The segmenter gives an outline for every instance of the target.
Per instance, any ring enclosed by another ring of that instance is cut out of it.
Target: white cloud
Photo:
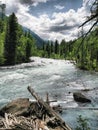
[[[17,11],[19,8],[19,3],[20,5],[19,0],[15,1],[16,0],[8,0],[5,2],[6,6],[6,14],[8,15],[12,13],[13,12],[17,12]],[[1,0],[2,3],[4,3],[4,0]]]
[[[43,2],[44,3],[45,3],[49,0],[30,0],[34,3],[32,5],[36,7],[38,4],[39,3]]]
[[[34,6],[36,7],[38,4],[37,2],[34,2],[33,5]]]
[[[95,1],[93,0],[83,0],[83,6],[93,5],[91,4]]]
[[[19,21],[19,23],[26,27],[27,27],[36,33],[43,38],[46,39],[54,40],[57,39],[60,41],[65,38],[66,41],[76,38],[78,36],[78,32],[81,30],[78,27],[86,20],[86,16],[90,14],[89,13],[86,2],[84,0],[83,5],[83,6],[76,11],[72,9],[71,9],[67,12],[62,12],[64,13],[59,12],[59,13],[54,12],[52,15],[52,18],[51,18],[46,14],[39,15],[41,16],[39,17],[33,16],[33,15],[29,13],[29,5],[22,4],[17,0],[17,2],[14,0],[7,0],[7,11],[6,9],[7,14],[11,14],[10,13],[15,11]],[[35,2],[35,7],[37,3],[38,5],[38,2],[45,2],[48,0],[32,0],[33,4],[33,6]],[[88,31],[87,30],[90,26],[91,25],[87,25],[84,29],[84,31]]]
[[[87,10],[86,12],[86,7],[84,6],[82,7],[76,11],[72,9],[71,8],[68,12],[58,13],[53,13],[52,18],[51,20],[47,14],[44,14],[42,15],[38,18],[28,13],[28,8],[21,7],[21,11],[20,9],[17,13],[17,15],[19,19],[19,21],[22,25],[27,27],[34,31],[38,34],[43,38],[49,39],[52,40],[58,39],[60,41],[65,38],[65,40],[67,40],[68,42],[68,40],[76,38],[78,35],[78,31],[81,29],[78,29],[79,25],[80,25],[85,21],[86,17],[88,14]],[[24,13],[23,11],[24,9]],[[56,26],[56,30],[55,28]],[[88,26],[89,28],[89,25]]]
[[[34,2],[47,2],[49,0],[31,0]]]
[[[57,9],[61,10],[65,8],[64,6],[58,5],[53,6]]]

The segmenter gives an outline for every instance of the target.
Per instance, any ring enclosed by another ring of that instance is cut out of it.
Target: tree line
[[[13,12],[9,17],[4,20],[0,19],[0,65],[13,65],[24,62],[29,62],[30,55],[31,56],[37,56],[50,58],[63,59],[68,60],[72,60],[76,61],[78,67],[82,68],[80,69],[94,70],[98,71],[98,29],[96,26],[95,30],[85,37],[85,41],[82,37],[80,37],[75,40],[67,42],[64,38],[60,43],[58,40],[52,41],[48,41],[47,43],[43,43],[43,47],[41,48],[37,48],[36,44],[34,39],[30,33],[30,31],[23,31],[23,30],[22,26],[18,24],[18,22],[17,18]]]
[[[82,31],[81,36],[74,40],[67,42],[64,38],[60,43],[58,40],[52,41],[48,41],[47,43],[43,43],[43,47],[41,48],[37,48],[36,44],[34,39],[30,33],[30,31],[23,31],[22,25],[21,27],[18,23],[18,22],[17,18],[13,12],[9,17],[8,17],[5,19],[0,19],[0,65],[13,65],[24,62],[29,62],[29,57],[34,55],[35,56],[45,57],[50,58],[63,59],[68,60],[72,60],[76,61],[76,64],[79,68],[89,70],[94,70],[98,71],[98,25],[97,27],[98,19],[98,0],[95,0],[92,6],[91,7],[91,14],[87,19],[81,26],[82,27],[89,22],[93,20],[94,20],[95,25],[94,23],[92,26],[86,34]],[[90,31],[93,29],[93,30],[91,33]]]
[[[52,58],[56,59],[54,58],[59,59],[70,59],[70,57],[71,59],[70,54],[73,44],[74,41],[72,41],[66,42],[64,38],[60,43],[58,40],[53,41],[55,42],[51,41],[48,41],[46,45],[46,43],[43,44],[43,49],[42,47],[43,52],[42,53],[42,57]]]
[[[43,56],[57,58],[62,58],[70,60],[75,60],[76,62],[76,64],[79,68],[87,70],[93,70],[98,71],[98,0],[95,0],[92,4],[90,10],[90,16],[87,16],[87,17],[86,21],[79,27],[82,27],[82,35],[76,39],[77,40],[66,42],[64,39],[59,45],[57,41],[53,43],[47,43],[49,44],[45,47],[43,48],[46,48],[44,52]],[[83,31],[83,27],[88,23],[89,23],[92,22],[92,25],[86,33],[84,32]],[[89,0],[88,2],[90,2]],[[48,53],[45,53],[46,52]]]
[[[0,65],[13,65],[24,62],[29,62],[29,57],[34,54],[32,53],[37,50],[36,49],[35,41],[31,34],[30,35],[30,31],[26,31],[24,32],[22,28],[23,27],[19,25],[18,22],[17,18],[13,12],[9,17],[4,19],[5,20],[0,19]]]
[[[55,42],[51,41],[50,42],[49,40],[47,44],[43,44],[42,53],[42,57],[53,58],[59,59],[72,60],[76,61],[76,64],[79,68],[87,70],[94,70],[98,71],[98,27],[96,27],[95,30],[94,30],[85,37],[85,41],[81,36],[76,39],[72,41],[70,41],[68,42],[63,39],[61,42],[59,42],[56,40]]]

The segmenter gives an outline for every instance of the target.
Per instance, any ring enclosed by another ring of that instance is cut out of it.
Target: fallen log
[[[43,106],[46,111],[47,111],[52,115],[53,115],[59,124],[61,128],[63,128],[65,130],[72,130],[62,119],[50,106],[41,99],[33,89],[33,87],[32,89],[29,85],[28,87],[28,90],[31,94],[38,102],[39,103]]]

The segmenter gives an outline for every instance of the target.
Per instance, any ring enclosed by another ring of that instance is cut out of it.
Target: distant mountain
[[[29,30],[34,39],[35,39],[37,47],[42,48],[43,44],[44,43],[48,43],[41,38],[39,37],[41,36],[39,36],[35,33],[29,29],[25,27],[23,27],[24,32],[25,31],[28,31]]]

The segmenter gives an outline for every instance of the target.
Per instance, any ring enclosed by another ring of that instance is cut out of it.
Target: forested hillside
[[[80,38],[75,41],[73,46],[72,55],[76,61],[78,67],[82,69],[91,70],[93,70],[98,71],[98,28],[97,28],[89,34],[85,39]]]
[[[66,42],[65,40],[62,40],[60,44],[57,40],[55,42],[51,42],[51,41],[44,45],[43,48],[44,52],[43,50],[43,56],[45,57],[56,58],[60,58],[65,59],[72,60],[76,61],[76,64],[79,68],[87,70],[94,70],[98,71],[98,28],[97,28],[93,31],[84,39],[81,37],[73,41]]]
[[[17,18],[14,13],[13,14],[9,16],[10,17],[4,19],[0,19],[0,65],[13,65],[18,63],[27,62],[29,61],[29,57],[37,52],[37,47],[36,49],[35,41],[29,31],[25,31],[25,32],[23,31],[22,26],[19,25],[18,22]]]
[[[49,43],[43,43],[43,47],[42,47],[38,49],[35,43],[35,40],[32,35],[30,31],[24,31],[21,25],[18,24],[18,22],[17,18],[13,12],[13,14],[9,16],[9,17],[2,20],[1,18],[0,21],[0,65],[13,65],[24,62],[29,62],[29,57],[32,56],[38,56],[50,58],[63,59],[73,60],[76,61],[76,64],[79,68],[89,70],[94,70],[98,71],[98,28],[97,28],[93,31],[84,39],[81,37],[73,41],[65,42],[67,41],[63,39],[59,44],[58,40],[54,41],[56,42],[50,41],[47,42]]]
[[[98,71],[98,0],[95,0],[92,4],[90,10],[90,15],[86,17],[88,18],[86,20],[80,27],[82,27],[81,36],[75,40],[73,41],[66,42],[66,40],[61,40],[63,41],[61,43],[58,43],[57,39],[54,43],[50,42],[46,45],[43,48],[44,52],[43,56],[57,58],[62,58],[71,60],[75,60],[76,62],[76,64],[79,68],[87,70],[93,70]],[[85,26],[85,24],[89,23],[92,22],[92,25],[87,32],[83,32],[83,26]]]

